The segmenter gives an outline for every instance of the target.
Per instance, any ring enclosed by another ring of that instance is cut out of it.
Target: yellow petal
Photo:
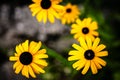
[[[82,21],[83,24],[86,24],[87,18],[84,18]]]
[[[71,22],[71,20],[69,19],[67,19],[67,23],[70,24]]]
[[[36,46],[34,46],[34,49],[30,52],[33,54],[35,54],[40,48],[42,44],[41,42],[38,42]]]
[[[82,73],[83,75],[86,74],[86,73],[88,70],[90,66],[90,61],[88,60],[85,65],[84,70],[83,68]]]
[[[44,53],[46,53],[46,49],[42,49],[38,51],[34,56],[36,58],[48,58],[48,55]]]
[[[79,66],[80,62],[80,60],[76,61],[73,65],[72,64],[73,68],[77,68]]]
[[[39,58],[37,59],[42,58],[48,58],[48,55],[46,54],[38,54],[33,57],[35,58]]]
[[[32,66],[28,66],[28,71],[30,75],[34,78],[36,78],[36,76],[33,71],[31,67]]]
[[[43,17],[43,23],[45,24],[47,21],[47,11],[45,10],[43,10],[43,14],[44,12]]]
[[[95,36],[99,36],[99,33],[96,31],[92,31],[91,33]]]
[[[92,49],[94,50],[98,45],[100,41],[100,39],[98,38],[96,38],[93,43]]]
[[[79,37],[83,37],[85,36],[80,34],[82,33],[76,33],[74,36],[74,38],[78,40],[79,41],[78,37],[79,39]]]
[[[16,57],[10,56],[12,57],[9,57],[10,62],[11,61],[15,61],[19,59],[20,58]]]
[[[37,7],[39,5],[34,4],[30,4],[32,5],[29,5],[29,8]]]
[[[97,69],[101,69],[102,67],[97,61],[93,60],[97,68]]]
[[[37,9],[34,8],[32,8],[30,9],[32,13]]]
[[[13,54],[17,57],[18,57],[18,54],[16,53]]]
[[[24,66],[22,70],[22,75],[28,78],[29,78],[28,70],[28,66]]]
[[[66,23],[66,19],[64,17],[62,20],[62,24],[65,24]]]
[[[77,24],[72,24],[71,28],[74,29],[78,28],[80,26]],[[72,32],[71,31],[71,33],[72,33]],[[73,31],[73,33],[74,33],[74,32]],[[76,32],[75,31],[75,33],[76,33]]]
[[[107,51],[104,51],[96,53],[96,56],[100,57],[107,56],[108,56],[108,52]]]
[[[72,17],[71,22],[74,23],[75,21],[74,17],[73,19]]]
[[[18,55],[20,55],[22,52],[17,45],[16,48],[15,48]]]
[[[86,61],[87,60],[83,59],[79,61],[81,62],[77,65],[79,65],[77,69],[75,70],[79,70],[82,69],[85,65]]]
[[[77,29],[73,29],[71,30],[71,34],[74,34],[79,32],[80,31],[77,27]]]
[[[38,22],[42,21],[43,17],[43,13],[44,15],[43,10],[42,10],[39,12],[38,13],[36,16],[36,17],[38,21]]]
[[[52,8],[50,9],[50,13],[54,15],[55,17],[59,19],[60,17],[56,11]]]
[[[85,37],[89,36],[89,37],[93,42],[95,39],[95,37],[91,34],[89,34]]]
[[[74,55],[76,56],[72,56],[68,57],[68,61],[77,60],[81,59],[81,56],[80,56]]]
[[[94,30],[98,29],[97,21],[96,23],[95,21],[91,23],[90,26],[92,30]]]
[[[64,11],[64,7],[61,5],[54,5],[51,7],[53,7],[55,11],[60,12]]]
[[[88,48],[86,44],[85,39],[82,37],[79,38],[79,39],[81,47],[83,47],[86,51]]]
[[[42,54],[46,53],[46,49],[42,49],[38,51],[37,54]]]
[[[14,63],[13,68],[14,69],[21,64],[20,63],[19,61],[18,61]]]
[[[32,41],[30,44],[29,48],[29,52],[32,52],[36,46],[38,44],[36,42]]]
[[[73,44],[72,47],[73,47],[79,51],[84,53],[85,50],[83,48],[76,44]]]
[[[89,49],[91,49],[92,44],[92,40],[90,38],[86,37],[86,41]]]
[[[36,69],[34,68],[30,65],[33,71],[34,72],[38,74],[40,74],[40,72]]]
[[[81,52],[74,50],[72,50],[67,54],[72,55],[79,55],[80,53]]]
[[[43,66],[47,66],[49,64],[44,60],[37,60],[37,59],[33,61],[35,63]]]
[[[77,19],[76,22],[77,24],[81,25],[82,23],[83,22],[79,19]]]
[[[23,51],[24,53],[24,50],[21,44],[19,44],[18,47],[21,52],[20,55]]]
[[[101,44],[96,48],[96,52],[102,51],[102,50],[106,48],[106,46],[102,44]]]
[[[89,25],[91,23],[92,19],[91,18],[87,18],[86,23],[86,25]]]
[[[102,59],[98,57],[95,57],[95,61],[102,65],[102,66],[106,66],[106,62]]]
[[[35,15],[42,10],[40,9],[42,8],[38,7],[33,11],[32,16],[36,16]]]
[[[51,23],[54,23],[55,19],[54,21],[54,16],[50,13],[48,11],[48,18]]]
[[[17,65],[15,72],[16,74],[20,73],[21,69],[22,71],[23,65],[19,65],[18,67]]]
[[[31,63],[32,68],[33,68],[37,71],[42,72],[40,73],[45,73],[45,71],[40,67],[36,64],[35,63]]]
[[[96,66],[92,60],[91,63],[91,69],[93,74],[96,74],[98,72]]]
[[[24,51],[28,51],[28,45],[29,41],[27,40],[23,43],[22,42],[22,46],[24,50]]]

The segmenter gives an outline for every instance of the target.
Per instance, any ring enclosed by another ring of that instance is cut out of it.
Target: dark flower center
[[[32,56],[29,52],[24,52],[20,55],[19,59],[21,63],[25,65],[29,65],[32,61],[33,57]]]
[[[95,56],[94,52],[92,50],[88,50],[84,53],[84,57],[88,60],[92,60]]]
[[[72,11],[69,7],[67,10],[66,8],[66,12],[69,13]]]
[[[41,3],[41,7],[44,9],[49,9],[51,6],[51,1],[49,0],[42,0]]]
[[[82,30],[83,33],[85,34],[89,33],[89,29],[86,27],[85,26]]]

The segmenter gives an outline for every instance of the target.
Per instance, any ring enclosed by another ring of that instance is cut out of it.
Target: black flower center
[[[70,13],[72,11],[71,8],[69,8],[65,10],[67,11],[65,12]]]
[[[95,56],[94,52],[92,50],[88,50],[84,53],[84,57],[88,60],[92,60]]]
[[[25,65],[29,65],[32,61],[32,57],[33,58],[31,54],[28,52],[24,52],[20,55],[19,59],[21,63]]]
[[[89,33],[89,29],[86,27],[85,26],[82,30],[83,33],[85,34]]]
[[[41,3],[41,7],[44,9],[49,9],[51,6],[51,1],[49,0],[42,0]]]

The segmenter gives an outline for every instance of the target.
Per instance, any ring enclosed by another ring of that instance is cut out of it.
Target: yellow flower
[[[37,78],[36,77],[35,73],[40,74],[40,73],[44,73],[46,72],[42,69],[49,64],[44,60],[42,59],[44,58],[48,58],[48,55],[44,53],[46,53],[46,49],[43,49],[39,50],[42,44],[40,43],[42,42],[37,42],[39,43],[32,41],[31,43],[30,41],[30,45],[29,45],[29,41],[27,40],[21,44],[17,45],[16,48],[16,53],[15,51],[14,56],[10,56],[9,60],[11,61],[15,61],[14,66],[13,64],[13,69],[15,69],[15,73],[17,74],[20,73],[21,70],[22,75],[27,77],[28,79],[30,74],[33,78]]]
[[[32,13],[32,16],[35,16],[36,14],[36,17],[39,22],[43,20],[44,24],[45,23],[47,22],[47,18],[51,23],[54,23],[56,17],[57,18],[59,19],[60,17],[58,13],[58,11],[62,11],[64,7],[60,5],[59,4],[58,6],[59,0],[57,4],[57,0],[32,0],[34,3],[29,6],[30,9]]]
[[[69,24],[75,21],[75,18],[76,20],[79,16],[80,12],[77,6],[75,5],[70,4],[72,3],[68,3],[65,7],[64,11],[62,12],[60,12],[60,13],[62,24],[68,23]]]
[[[96,69],[101,69],[103,65],[104,67],[106,64],[106,62],[102,59],[99,57],[108,56],[108,52],[104,50],[104,52],[103,49],[105,49],[106,46],[102,44],[99,44],[100,40],[101,39],[97,38],[93,41],[92,42],[91,38],[86,37],[86,40],[82,37],[79,38],[80,44],[80,46],[76,44],[73,44],[72,47],[73,47],[77,50],[72,50],[69,52],[69,56],[70,55],[72,56],[68,57],[69,62],[70,61],[77,60],[72,66],[77,70],[79,70],[83,68],[82,73],[82,74],[86,74],[86,73],[90,67],[91,69],[93,74],[95,74],[99,71]]]
[[[99,35],[97,31],[94,31],[98,29],[98,27],[97,22],[93,21],[93,23],[91,18],[86,18],[82,21],[79,19],[76,20],[76,24],[72,24],[71,34],[74,34],[74,38],[78,40],[79,37],[85,37],[83,38],[90,37],[92,40],[92,42],[95,38],[96,37]]]

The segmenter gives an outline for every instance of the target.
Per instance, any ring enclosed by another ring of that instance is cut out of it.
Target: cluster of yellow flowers
[[[64,24],[69,23],[67,24],[73,23],[71,27],[71,34],[74,34],[74,38],[81,44],[74,44],[71,46],[77,50],[71,50],[69,53],[68,61],[78,60],[73,64],[73,68],[76,68],[74,69],[79,70],[83,68],[82,73],[82,74],[86,74],[90,67],[91,69],[93,74],[95,74],[99,71],[97,70],[100,69],[107,64],[106,63],[103,59],[99,58],[108,55],[108,52],[103,50],[106,46],[103,44],[99,44],[100,42],[100,38],[98,38],[99,34],[96,30],[98,29],[98,25],[97,22],[91,20],[93,19],[89,18],[86,18],[82,20],[79,19],[80,12],[77,6],[69,3],[65,6],[60,5],[59,3],[63,1],[61,0],[32,0],[34,3],[29,6],[30,9],[32,13],[32,16],[36,16],[36,18],[39,22],[43,21],[44,25],[48,20],[52,23],[54,23],[56,18],[61,20],[62,24]],[[15,73],[18,74],[21,70],[22,75],[27,77],[28,79],[30,74],[33,78],[37,78],[36,77],[35,73],[40,74],[40,73],[44,73],[46,72],[42,69],[48,65],[48,64],[44,59],[44,58],[48,58],[48,56],[46,53],[46,49],[43,49],[39,50],[41,47],[42,43],[40,42],[36,43],[38,42],[31,41],[29,45],[29,40],[27,40],[24,42],[16,46],[16,51],[13,56],[9,57],[10,61],[16,61],[14,65],[13,64],[13,69],[15,69]]]
[[[63,0],[33,0],[34,3],[29,6],[30,9],[32,13],[32,16],[35,16],[36,14],[36,18],[39,22],[42,21],[44,22],[44,25],[47,21],[48,20],[52,23],[56,22],[55,21],[55,18],[60,19],[62,22],[62,24],[68,23],[68,24],[75,21],[75,19],[77,19],[80,13],[80,12],[77,6],[75,5],[73,5],[69,3],[65,6],[59,5],[59,3]]]
[[[71,50],[69,53],[70,57],[67,59],[70,61],[76,60],[78,61],[73,64],[73,68],[76,68],[76,70],[79,70],[83,68],[82,73],[83,75],[87,73],[86,72],[90,69],[88,68],[91,68],[93,74],[95,74],[99,71],[97,70],[103,68],[101,67],[106,65],[106,62],[102,59],[99,57],[108,56],[108,52],[103,50],[107,47],[103,44],[99,44],[100,42],[99,34],[96,30],[98,29],[98,25],[96,21],[92,21],[92,19],[90,18],[85,18],[82,20],[78,19],[77,18],[75,22],[77,23],[72,24],[71,34],[74,34],[74,38],[80,43],[80,45],[76,44],[74,44],[71,46],[77,50]]]

